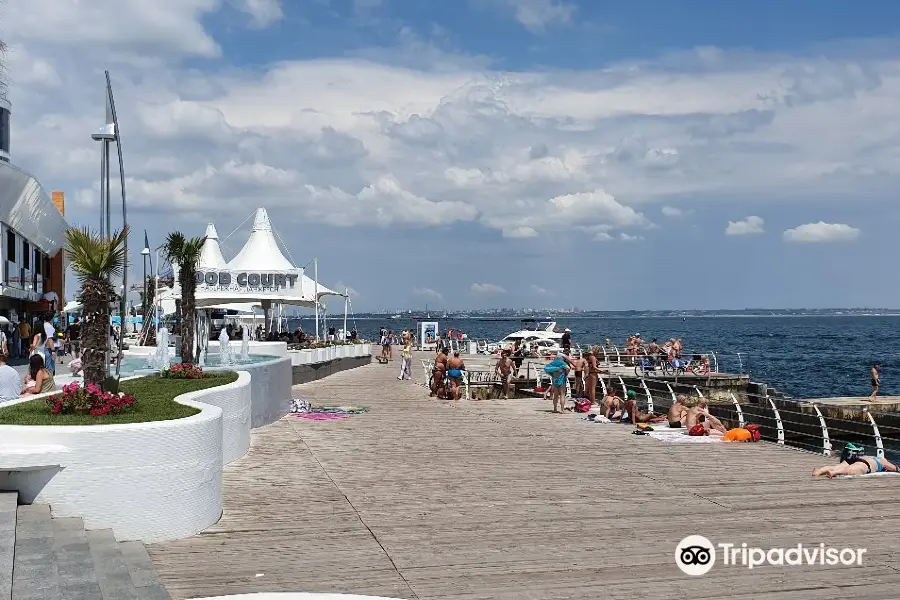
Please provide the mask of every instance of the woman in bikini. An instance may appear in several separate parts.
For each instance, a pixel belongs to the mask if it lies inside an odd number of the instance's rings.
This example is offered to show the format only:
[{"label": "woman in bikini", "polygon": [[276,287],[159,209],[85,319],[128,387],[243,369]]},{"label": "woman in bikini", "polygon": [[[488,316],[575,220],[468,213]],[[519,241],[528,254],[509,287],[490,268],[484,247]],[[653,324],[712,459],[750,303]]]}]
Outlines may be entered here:
[{"label": "woman in bikini", "polygon": [[891,472],[896,473],[900,472],[898,467],[883,457],[866,456],[861,454],[864,449],[849,444],[843,450],[839,464],[820,467],[813,471],[813,476],[825,476],[832,478],[842,475],[864,475],[872,473]]}]

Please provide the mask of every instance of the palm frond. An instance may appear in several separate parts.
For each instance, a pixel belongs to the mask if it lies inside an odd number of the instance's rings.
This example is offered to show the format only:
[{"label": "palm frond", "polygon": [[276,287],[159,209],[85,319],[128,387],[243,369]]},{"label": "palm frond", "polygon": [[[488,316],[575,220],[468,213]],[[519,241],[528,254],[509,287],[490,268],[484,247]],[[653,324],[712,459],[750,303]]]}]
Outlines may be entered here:
[{"label": "palm frond", "polygon": [[181,266],[190,265],[195,265],[199,263],[202,247],[206,239],[205,237],[197,237],[187,238],[181,231],[176,231],[168,234],[166,241],[161,248],[166,260],[171,264],[176,263]]},{"label": "palm frond", "polygon": [[125,249],[125,243],[129,230],[127,226],[122,230],[115,232],[111,237],[107,238],[85,227],[81,228],[69,228],[66,232],[67,245],[65,251],[70,265],[82,283],[87,279],[98,278],[108,279],[122,275],[127,261]]}]

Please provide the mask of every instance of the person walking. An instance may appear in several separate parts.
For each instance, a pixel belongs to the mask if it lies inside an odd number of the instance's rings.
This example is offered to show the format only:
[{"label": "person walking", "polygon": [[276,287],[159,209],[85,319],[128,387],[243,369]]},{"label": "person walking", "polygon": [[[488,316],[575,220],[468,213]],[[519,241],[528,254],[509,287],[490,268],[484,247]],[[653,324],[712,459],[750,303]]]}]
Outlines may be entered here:
[{"label": "person walking", "polygon": [[876,361],[871,368],[871,382],[873,390],[870,400],[874,402],[877,398],[877,396],[880,386],[879,364]]},{"label": "person walking", "polygon": [[411,366],[412,353],[411,336],[404,332],[402,340],[403,345],[401,353],[401,371],[397,380],[412,379]]}]

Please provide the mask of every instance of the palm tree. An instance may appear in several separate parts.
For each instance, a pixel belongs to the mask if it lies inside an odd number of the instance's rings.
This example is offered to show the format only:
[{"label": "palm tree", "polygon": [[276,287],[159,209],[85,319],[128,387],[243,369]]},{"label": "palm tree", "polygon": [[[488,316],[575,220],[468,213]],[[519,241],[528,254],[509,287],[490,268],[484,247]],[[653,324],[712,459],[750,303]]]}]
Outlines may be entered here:
[{"label": "palm tree", "polygon": [[205,238],[201,237],[186,238],[183,233],[176,231],[169,234],[163,247],[163,253],[170,264],[178,264],[179,268],[178,281],[181,288],[181,306],[182,318],[180,354],[183,362],[194,362],[199,358],[194,348],[195,344],[196,302],[196,274]]},{"label": "palm tree", "polygon": [[109,238],[86,229],[69,228],[66,232],[67,245],[65,250],[69,262],[82,286],[77,298],[83,306],[84,317],[82,322],[83,368],[86,383],[103,384],[107,373],[106,357],[109,345],[110,305],[118,296],[110,279],[122,275],[126,262],[125,241],[128,234],[127,225],[122,231],[113,233]]}]

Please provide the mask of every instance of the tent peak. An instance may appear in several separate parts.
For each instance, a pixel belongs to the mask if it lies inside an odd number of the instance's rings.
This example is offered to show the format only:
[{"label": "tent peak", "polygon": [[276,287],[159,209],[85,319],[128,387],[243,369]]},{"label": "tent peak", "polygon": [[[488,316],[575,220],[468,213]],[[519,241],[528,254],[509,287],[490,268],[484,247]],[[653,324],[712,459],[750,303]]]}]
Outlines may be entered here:
[{"label": "tent peak", "polygon": [[272,231],[272,226],[265,208],[258,208],[256,211],[252,231]]},{"label": "tent peak", "polygon": [[217,231],[213,223],[209,223],[206,229],[205,236],[207,239],[211,239],[218,240],[219,238]]}]

